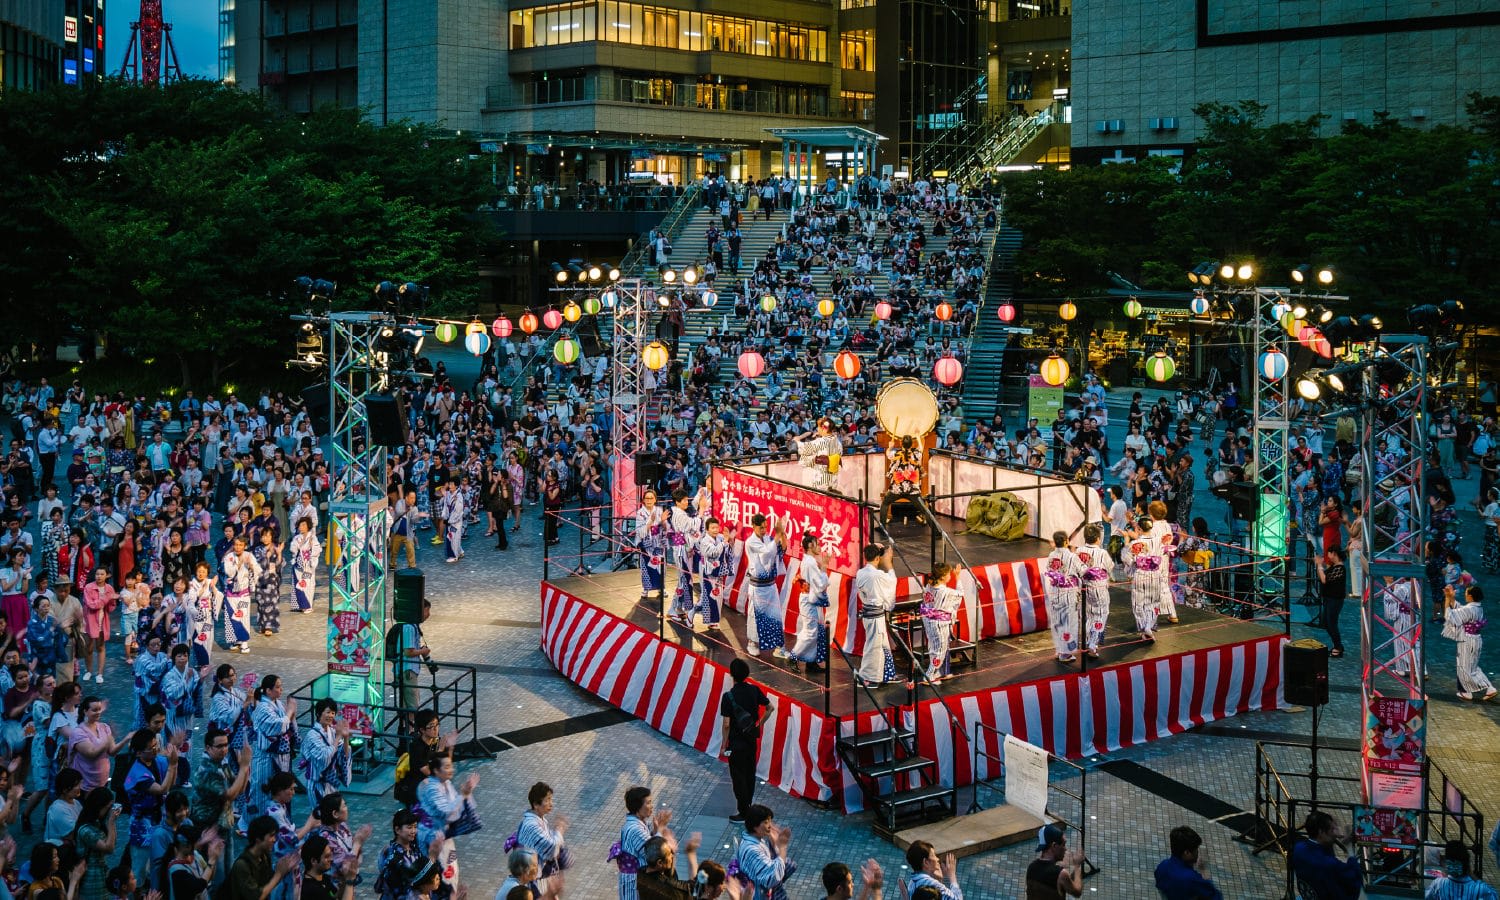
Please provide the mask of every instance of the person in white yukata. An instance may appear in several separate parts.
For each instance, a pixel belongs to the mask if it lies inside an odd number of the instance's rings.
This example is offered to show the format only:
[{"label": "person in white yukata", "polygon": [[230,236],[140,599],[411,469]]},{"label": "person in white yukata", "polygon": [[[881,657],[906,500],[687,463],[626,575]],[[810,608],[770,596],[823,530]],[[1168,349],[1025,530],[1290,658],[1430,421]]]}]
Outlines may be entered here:
[{"label": "person in white yukata", "polygon": [[748,617],[748,653],[755,656],[767,649],[773,650],[773,655],[784,660],[791,657],[785,649],[784,624],[776,578],[783,570],[783,558],[787,550],[787,527],[785,519],[778,521],[773,532],[769,527],[765,515],[757,514],[752,519],[752,533],[745,543],[747,562],[746,581],[749,589],[750,605]]},{"label": "person in white yukata", "polygon": [[791,653],[794,660],[806,662],[807,673],[820,672],[827,659],[827,629],[825,617],[829,604],[829,580],[830,555],[820,547],[816,536],[809,534],[802,539],[803,554],[797,578],[804,588],[799,593],[799,613],[797,638]]},{"label": "person in white yukata", "polygon": [[636,884],[637,875],[646,865],[643,849],[647,841],[658,834],[670,835],[669,823],[672,815],[667,809],[656,810],[650,788],[635,786],[625,792],[624,799],[627,815],[621,829],[619,840],[610,848],[608,860],[614,862],[619,870],[618,885],[618,900],[639,900]]},{"label": "person in white yukata", "polygon": [[191,650],[187,644],[176,644],[171,651],[171,666],[163,675],[161,681],[161,697],[167,716],[166,734],[182,733],[191,735],[194,729],[193,723],[198,707],[197,698],[201,678],[208,674],[208,666],[204,665],[199,669],[190,668]]},{"label": "person in white yukata", "polygon": [[673,493],[673,506],[670,512],[668,542],[672,549],[673,563],[679,574],[671,615],[674,620],[691,628],[691,620],[696,604],[695,590],[699,567],[698,545],[704,534],[704,520],[709,510],[709,491],[704,485],[691,500],[686,492],[680,489]]},{"label": "person in white yukata", "polygon": [[1458,695],[1460,699],[1489,701],[1496,697],[1497,691],[1481,668],[1480,659],[1483,644],[1481,632],[1487,621],[1482,607],[1483,593],[1478,585],[1469,585],[1465,593],[1465,602],[1459,603],[1452,587],[1447,588],[1445,600],[1445,624],[1441,635],[1457,643],[1457,678],[1460,688]]},{"label": "person in white yukata", "polygon": [[1054,548],[1048,556],[1044,565],[1043,584],[1048,608],[1049,624],[1057,660],[1064,663],[1075,662],[1078,643],[1078,624],[1083,573],[1086,567],[1068,545],[1067,532],[1058,531],[1053,534]]},{"label": "person in white yukata", "polygon": [[225,578],[225,593],[223,630],[223,641],[227,647],[245,653],[250,652],[249,612],[251,599],[251,592],[261,575],[260,566],[246,548],[246,539],[242,536],[235,536],[232,546],[233,550],[223,558],[222,568]]},{"label": "person in white yukata", "polygon": [[721,608],[728,596],[736,562],[732,544],[723,533],[721,523],[715,518],[705,519],[705,534],[698,544],[702,582],[699,589],[699,604],[695,612],[688,615],[690,628],[695,614],[701,614],[709,630],[718,630]]},{"label": "person in white yukata", "polygon": [[565,843],[565,833],[569,826],[568,820],[559,814],[550,823],[547,817],[553,812],[554,792],[546,782],[537,782],[528,791],[528,806],[512,838],[506,844],[530,850],[537,854],[542,878],[555,878],[552,883],[554,889],[561,887],[561,872],[571,867],[571,855]]},{"label": "person in white yukata", "polygon": [[1131,604],[1138,631],[1149,641],[1155,642],[1159,604],[1163,589],[1168,580],[1165,562],[1157,541],[1144,533],[1127,540],[1122,553],[1122,563],[1131,570]]},{"label": "person in white yukata", "polygon": [[1165,615],[1171,623],[1175,624],[1179,622],[1171,587],[1171,554],[1174,541],[1174,535],[1170,524],[1167,520],[1167,506],[1160,500],[1150,502],[1147,506],[1147,512],[1151,522],[1143,523],[1146,534],[1156,542],[1157,554],[1161,557],[1163,577],[1159,583],[1158,615]]},{"label": "person in white yukata", "polygon": [[657,505],[657,493],[649,488],[642,492],[642,501],[634,516],[634,538],[641,555],[639,564],[642,586],[641,601],[646,601],[654,597],[661,598],[664,588],[664,570],[669,510]]},{"label": "person in white yukata", "polygon": [[857,612],[860,618],[864,637],[863,654],[857,676],[865,684],[879,686],[895,679],[894,659],[889,647],[886,616],[894,606],[897,578],[892,569],[893,547],[870,543],[862,549],[863,566],[856,575],[853,587]]},{"label": "person in white yukata", "polygon": [[440,515],[444,524],[443,542],[445,553],[445,563],[455,563],[465,555],[462,544],[466,519],[466,510],[462,492],[457,481],[453,480],[447,483],[439,500]]},{"label": "person in white yukata", "polygon": [[1421,648],[1413,640],[1417,623],[1417,605],[1414,599],[1414,591],[1418,589],[1415,580],[1386,577],[1384,589],[1376,589],[1382,597],[1385,616],[1394,635],[1395,657],[1392,662],[1392,671],[1399,675],[1407,675],[1416,666],[1421,666]]},{"label": "person in white yukata", "polygon": [[937,682],[950,675],[948,651],[954,624],[964,595],[951,583],[958,569],[953,563],[938,562],[931,573],[924,579],[924,591],[919,609],[927,641],[929,664],[926,676],[930,682]]},{"label": "person in white yukata", "polygon": [[1101,544],[1103,529],[1099,524],[1091,523],[1084,527],[1085,544],[1076,553],[1085,567],[1083,574],[1085,617],[1083,632],[1085,652],[1094,659],[1099,656],[1098,648],[1107,622],[1110,602],[1109,579],[1114,563],[1110,554]]},{"label": "person in white yukata", "polygon": [[808,472],[808,486],[822,491],[837,492],[837,476],[843,451],[842,445],[837,436],[837,427],[831,419],[825,417],[818,420],[815,430],[801,435],[794,439],[797,453],[801,464]]}]

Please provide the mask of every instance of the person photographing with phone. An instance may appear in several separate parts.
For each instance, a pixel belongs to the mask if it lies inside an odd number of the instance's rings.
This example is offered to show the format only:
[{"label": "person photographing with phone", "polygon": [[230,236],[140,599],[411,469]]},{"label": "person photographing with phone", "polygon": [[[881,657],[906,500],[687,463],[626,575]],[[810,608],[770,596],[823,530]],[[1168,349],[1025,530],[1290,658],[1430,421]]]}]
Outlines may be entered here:
[{"label": "person photographing with phone", "polygon": [[729,772],[737,810],[730,822],[745,822],[745,817],[752,804],[756,778],[757,753],[762,723],[775,711],[774,701],[758,686],[749,682],[750,667],[744,659],[736,658],[730,664],[729,670],[734,683],[721,699],[721,755],[728,758]]}]

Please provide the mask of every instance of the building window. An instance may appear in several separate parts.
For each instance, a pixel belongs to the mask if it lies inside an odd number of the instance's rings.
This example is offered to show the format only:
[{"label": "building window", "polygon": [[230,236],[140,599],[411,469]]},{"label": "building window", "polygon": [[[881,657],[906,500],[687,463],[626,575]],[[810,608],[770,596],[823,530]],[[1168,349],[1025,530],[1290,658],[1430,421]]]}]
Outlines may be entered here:
[{"label": "building window", "polygon": [[[510,16],[511,49],[555,46],[584,41],[600,41],[699,52],[730,52],[812,62],[827,62],[827,30],[769,21],[684,11],[616,0],[597,0],[580,4],[561,4],[511,11]],[[869,51],[859,54],[864,66],[871,66]]]},{"label": "building window", "polygon": [[840,108],[839,112],[842,118],[858,121],[872,121],[874,116],[874,109],[875,95],[869,92],[847,91],[841,91],[839,96]]},{"label": "building window", "polygon": [[843,69],[859,71],[874,71],[874,37],[872,31],[860,30],[845,32],[840,35],[840,64]]}]

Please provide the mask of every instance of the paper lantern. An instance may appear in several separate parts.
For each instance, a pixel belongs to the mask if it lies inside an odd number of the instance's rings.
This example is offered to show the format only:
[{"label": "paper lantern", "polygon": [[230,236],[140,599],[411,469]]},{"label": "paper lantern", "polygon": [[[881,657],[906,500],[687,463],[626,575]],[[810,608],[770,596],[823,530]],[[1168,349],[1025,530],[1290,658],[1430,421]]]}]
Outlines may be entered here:
[{"label": "paper lantern", "polygon": [[509,337],[513,331],[513,324],[508,318],[502,315],[494,320],[491,327],[492,332],[495,337],[502,338]]},{"label": "paper lantern", "polygon": [[523,333],[529,335],[535,333],[538,327],[538,319],[534,313],[528,312],[520,316],[518,324]]},{"label": "paper lantern", "polygon": [[885,301],[879,301],[874,308],[874,313],[877,318],[881,320],[889,320],[893,311],[891,304]]},{"label": "paper lantern", "polygon": [[997,311],[998,318],[1004,323],[1011,323],[1016,317],[1017,311],[1015,306],[1009,302],[1005,302],[1000,305]]},{"label": "paper lantern", "polygon": [[750,350],[742,353],[738,358],[737,368],[743,377],[750,378],[756,378],[763,374],[766,368],[766,361],[758,351]]},{"label": "paper lantern", "polygon": [[704,290],[700,296],[701,305],[705,308],[713,308],[717,303],[719,299],[719,295],[713,290]]},{"label": "paper lantern", "polygon": [[1040,373],[1045,383],[1051,386],[1060,386],[1066,383],[1070,375],[1070,368],[1066,360],[1056,353],[1053,353],[1043,361],[1040,367]]},{"label": "paper lantern", "polygon": [[1299,339],[1303,346],[1312,352],[1323,358],[1330,358],[1334,355],[1333,346],[1320,329],[1313,327],[1309,327],[1303,330],[1308,333],[1305,340]]},{"label": "paper lantern", "polygon": [[600,294],[600,301],[604,309],[613,310],[616,306],[618,302],[618,293],[614,290],[606,290]]},{"label": "paper lantern", "polygon": [[1266,379],[1272,381],[1278,381],[1286,375],[1289,368],[1289,362],[1285,353],[1274,347],[1263,352],[1258,362],[1260,374]]},{"label": "paper lantern", "polygon": [[1146,375],[1156,382],[1167,382],[1175,375],[1175,362],[1163,351],[1158,351],[1146,360],[1145,367]]},{"label": "paper lantern", "polygon": [[582,305],[583,312],[591,316],[596,315],[602,310],[602,304],[600,298],[592,295],[585,298]]},{"label": "paper lantern", "polygon": [[850,380],[858,376],[862,368],[862,364],[858,355],[847,349],[840,352],[836,357],[834,363],[834,371],[841,379]]},{"label": "paper lantern", "polygon": [[642,361],[645,366],[653,371],[659,371],[667,365],[670,354],[666,345],[659,341],[653,341],[645,346],[642,351]]},{"label": "paper lantern", "polygon": [[1200,294],[1194,296],[1190,303],[1190,310],[1194,316],[1202,316],[1207,314],[1210,307],[1210,303],[1207,297]]},{"label": "paper lantern", "polygon": [[820,316],[827,318],[832,316],[836,310],[836,304],[831,298],[824,298],[817,303],[817,310]]},{"label": "paper lantern", "polygon": [[449,322],[440,322],[434,329],[434,336],[441,342],[446,343],[450,343],[458,337],[459,330],[456,324]]},{"label": "paper lantern", "polygon": [[481,325],[477,331],[470,331],[466,335],[464,341],[465,348],[473,355],[477,357],[482,356],[488,351],[491,343],[490,337]]},{"label": "paper lantern", "polygon": [[1058,312],[1059,318],[1065,321],[1070,321],[1076,318],[1077,312],[1077,306],[1070,301],[1066,301],[1059,306]]},{"label": "paper lantern", "polygon": [[576,362],[580,354],[580,346],[578,341],[571,337],[561,337],[555,344],[553,350],[554,358],[560,363],[567,365]]},{"label": "paper lantern", "polygon": [[1288,303],[1279,301],[1271,306],[1271,314],[1273,321],[1280,323],[1284,317],[1292,308]]},{"label": "paper lantern", "polygon": [[934,314],[937,319],[941,321],[950,321],[953,315],[953,310],[952,305],[946,302],[942,302],[935,307]]},{"label": "paper lantern", "polygon": [[578,322],[582,314],[582,308],[575,302],[571,300],[564,306],[562,312],[563,318],[570,323],[574,323]]},{"label": "paper lantern", "polygon": [[1299,329],[1302,323],[1297,320],[1293,311],[1289,307],[1278,319],[1278,323],[1282,329],[1286,331],[1290,336],[1294,336]]},{"label": "paper lantern", "polygon": [[1316,327],[1304,323],[1300,325],[1295,336],[1296,339],[1302,346],[1310,349],[1310,342],[1320,333]]},{"label": "paper lantern", "polygon": [[561,326],[563,321],[563,316],[557,309],[549,309],[542,315],[542,322],[548,329],[555,330]]},{"label": "paper lantern", "polygon": [[1136,299],[1132,297],[1123,304],[1123,312],[1126,317],[1132,319],[1136,319],[1142,314],[1143,308],[1142,304]]},{"label": "paper lantern", "polygon": [[963,366],[956,358],[949,356],[940,357],[935,363],[933,372],[934,377],[938,382],[946,386],[951,386],[957,383],[963,377]]},{"label": "paper lantern", "polygon": [[771,294],[766,294],[761,297],[760,302],[760,306],[763,311],[767,313],[771,313],[776,309],[777,303],[777,298]]}]

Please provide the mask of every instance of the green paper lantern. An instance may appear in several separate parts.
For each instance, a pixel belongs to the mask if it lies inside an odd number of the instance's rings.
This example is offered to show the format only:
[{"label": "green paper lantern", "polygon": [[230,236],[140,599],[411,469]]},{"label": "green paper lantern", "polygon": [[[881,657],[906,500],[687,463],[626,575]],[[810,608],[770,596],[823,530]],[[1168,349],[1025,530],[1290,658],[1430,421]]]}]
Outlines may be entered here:
[{"label": "green paper lantern", "polygon": [[437,325],[434,330],[434,336],[441,342],[446,343],[450,343],[456,339],[459,333],[458,325],[450,322],[442,322]]},{"label": "green paper lantern", "polygon": [[1148,377],[1157,382],[1167,382],[1175,375],[1175,362],[1164,352],[1158,351],[1146,360],[1145,369]]},{"label": "green paper lantern", "polygon": [[585,298],[582,305],[583,311],[589,315],[597,315],[602,309],[602,302],[598,297],[590,296]]},{"label": "green paper lantern", "polygon": [[578,341],[570,337],[563,337],[556,342],[553,349],[554,358],[560,363],[566,365],[576,362],[579,357],[580,349]]},{"label": "green paper lantern", "polygon": [[1135,319],[1139,317],[1143,310],[1142,304],[1136,298],[1131,298],[1124,303],[1123,307],[1123,311],[1126,317],[1131,319]]},{"label": "green paper lantern", "polygon": [[777,306],[777,299],[774,295],[766,294],[760,300],[760,306],[763,311],[767,313],[773,312]]}]

